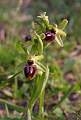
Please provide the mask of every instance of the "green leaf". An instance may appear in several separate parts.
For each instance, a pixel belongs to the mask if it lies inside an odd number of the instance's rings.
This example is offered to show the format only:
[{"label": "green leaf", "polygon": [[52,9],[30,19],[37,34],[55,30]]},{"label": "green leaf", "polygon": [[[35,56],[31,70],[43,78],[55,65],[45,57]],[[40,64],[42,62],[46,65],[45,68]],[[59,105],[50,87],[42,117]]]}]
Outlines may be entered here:
[{"label": "green leaf", "polygon": [[37,76],[36,81],[35,79],[34,87],[32,89],[31,97],[28,108],[29,108],[30,111],[32,111],[33,106],[40,95],[43,91],[45,89],[48,78],[49,74],[49,70],[47,66],[46,73],[41,76]]},{"label": "green leaf", "polygon": [[16,118],[7,117],[2,117],[4,118],[0,118],[0,120],[25,120],[21,118],[17,118],[15,117]]},{"label": "green leaf", "polygon": [[[33,85],[31,96],[28,107],[29,110],[32,111],[32,109],[38,97],[41,90],[41,86],[43,86],[39,83],[42,83],[40,81],[44,78],[40,76],[36,76],[38,77],[35,79],[34,87]],[[41,80],[41,78],[42,78],[42,79]]]},{"label": "green leaf", "polygon": [[39,112],[40,114],[44,113],[44,100],[45,88],[48,80],[49,74],[49,70],[47,65],[47,67],[45,77],[43,85],[41,91],[39,98],[40,100],[39,105],[40,103],[39,108]]},{"label": "green leaf", "polygon": [[46,86],[48,80],[49,74],[49,69],[47,65],[47,67],[45,77],[42,87],[41,92],[42,93]]},{"label": "green leaf", "polygon": [[9,108],[14,109],[20,112],[26,112],[26,109],[20,106],[14,104],[5,100],[0,98],[0,103],[8,105]]},{"label": "green leaf", "polygon": [[12,79],[13,78],[22,72],[23,71],[20,71],[12,75],[10,75],[9,74],[8,79]]},{"label": "green leaf", "polygon": [[58,28],[64,30],[68,23],[68,21],[69,20],[65,19],[58,25]]}]

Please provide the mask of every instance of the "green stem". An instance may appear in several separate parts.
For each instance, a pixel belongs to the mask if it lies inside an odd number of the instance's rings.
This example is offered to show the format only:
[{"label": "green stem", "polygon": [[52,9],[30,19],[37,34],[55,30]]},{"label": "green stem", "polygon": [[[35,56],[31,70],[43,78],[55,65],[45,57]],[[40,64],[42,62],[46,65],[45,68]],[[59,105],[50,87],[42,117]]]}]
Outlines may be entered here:
[{"label": "green stem", "polygon": [[39,114],[42,114],[44,111],[44,93],[46,92],[43,92],[45,91],[41,92],[39,99]]},{"label": "green stem", "polygon": [[22,72],[22,70],[12,75],[8,76],[8,80],[12,79],[13,78]]},{"label": "green stem", "polygon": [[15,81],[14,85],[15,83],[14,92],[14,97],[17,98],[18,90],[18,86],[17,79],[15,77]]},{"label": "green stem", "polygon": [[7,80],[2,83],[0,83],[0,89],[1,89],[9,85],[10,83],[11,82],[12,82],[14,77],[15,77],[21,73],[23,72],[21,71],[18,72],[12,75],[8,76]]},{"label": "green stem", "polygon": [[27,114],[28,112],[28,116],[27,120],[32,120],[31,116],[31,112],[28,108]]},{"label": "green stem", "polygon": [[17,105],[16,105],[5,100],[0,98],[0,103],[2,103],[8,105],[9,107],[14,109],[20,112],[26,112],[26,109]]},{"label": "green stem", "polygon": [[9,112],[8,107],[5,103],[6,114],[7,112],[7,117],[11,116],[9,114]]}]

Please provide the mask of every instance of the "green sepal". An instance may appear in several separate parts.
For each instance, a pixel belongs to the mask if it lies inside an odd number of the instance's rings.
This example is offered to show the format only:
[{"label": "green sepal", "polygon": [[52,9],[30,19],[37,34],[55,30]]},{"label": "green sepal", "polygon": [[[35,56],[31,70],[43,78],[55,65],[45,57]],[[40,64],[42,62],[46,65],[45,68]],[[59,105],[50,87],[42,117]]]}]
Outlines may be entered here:
[{"label": "green sepal", "polygon": [[68,23],[68,21],[69,20],[65,19],[58,25],[58,28],[64,30]]}]

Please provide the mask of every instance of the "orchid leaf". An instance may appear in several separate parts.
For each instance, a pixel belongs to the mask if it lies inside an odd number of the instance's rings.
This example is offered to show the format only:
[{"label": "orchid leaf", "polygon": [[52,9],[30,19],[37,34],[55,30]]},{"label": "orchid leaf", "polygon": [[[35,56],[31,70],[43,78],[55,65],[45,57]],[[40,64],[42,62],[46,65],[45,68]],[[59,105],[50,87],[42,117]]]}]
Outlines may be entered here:
[{"label": "orchid leaf", "polygon": [[29,108],[30,111],[32,111],[32,109],[36,101],[45,88],[46,86],[49,74],[49,70],[47,66],[47,68],[45,74],[44,74],[41,76],[39,76],[36,78],[34,86],[33,85],[31,96],[28,108]]}]

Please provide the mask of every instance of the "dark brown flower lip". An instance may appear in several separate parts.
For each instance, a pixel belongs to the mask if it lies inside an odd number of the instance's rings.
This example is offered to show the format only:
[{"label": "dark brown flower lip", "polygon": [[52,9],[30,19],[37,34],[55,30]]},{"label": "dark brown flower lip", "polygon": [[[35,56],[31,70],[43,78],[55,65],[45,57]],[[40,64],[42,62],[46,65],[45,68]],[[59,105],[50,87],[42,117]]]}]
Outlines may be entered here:
[{"label": "dark brown flower lip", "polygon": [[54,40],[55,39],[55,35],[56,35],[55,31],[51,29],[52,30],[49,30],[44,33],[45,35],[45,41],[50,42]]},{"label": "dark brown flower lip", "polygon": [[32,80],[35,76],[37,72],[37,68],[36,65],[30,65],[27,63],[24,68],[24,73],[25,77],[29,79],[30,80]]}]

